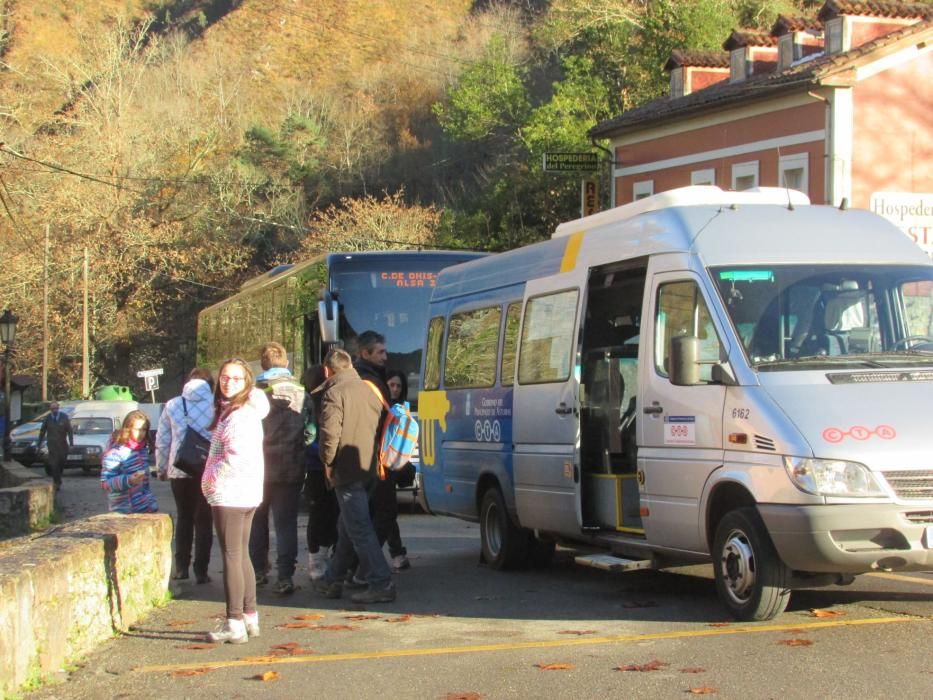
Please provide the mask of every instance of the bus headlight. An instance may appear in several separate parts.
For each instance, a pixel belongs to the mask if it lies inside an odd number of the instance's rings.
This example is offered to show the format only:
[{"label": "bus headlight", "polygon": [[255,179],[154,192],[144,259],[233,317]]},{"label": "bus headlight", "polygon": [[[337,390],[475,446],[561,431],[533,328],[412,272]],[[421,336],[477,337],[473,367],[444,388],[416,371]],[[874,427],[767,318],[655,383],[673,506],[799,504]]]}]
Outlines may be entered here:
[{"label": "bus headlight", "polygon": [[859,463],[840,460],[832,460],[792,457],[784,457],[784,466],[789,476],[796,486],[803,491],[815,495],[845,497],[881,497],[885,496],[874,475],[867,467]]}]

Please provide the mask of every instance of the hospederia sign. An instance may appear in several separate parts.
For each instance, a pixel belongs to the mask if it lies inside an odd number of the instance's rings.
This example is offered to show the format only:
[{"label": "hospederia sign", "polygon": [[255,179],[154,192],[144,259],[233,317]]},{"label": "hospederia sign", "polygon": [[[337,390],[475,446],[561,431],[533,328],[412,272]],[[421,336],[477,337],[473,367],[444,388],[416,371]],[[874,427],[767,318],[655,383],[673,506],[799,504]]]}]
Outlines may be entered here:
[{"label": "hospederia sign", "polygon": [[594,172],[598,170],[599,162],[599,158],[598,154],[589,152],[580,152],[576,153],[564,152],[545,152],[543,155],[543,168],[545,172]]},{"label": "hospederia sign", "polygon": [[878,192],[871,194],[869,210],[886,218],[899,227],[927,253],[933,257],[933,193],[885,192]]}]

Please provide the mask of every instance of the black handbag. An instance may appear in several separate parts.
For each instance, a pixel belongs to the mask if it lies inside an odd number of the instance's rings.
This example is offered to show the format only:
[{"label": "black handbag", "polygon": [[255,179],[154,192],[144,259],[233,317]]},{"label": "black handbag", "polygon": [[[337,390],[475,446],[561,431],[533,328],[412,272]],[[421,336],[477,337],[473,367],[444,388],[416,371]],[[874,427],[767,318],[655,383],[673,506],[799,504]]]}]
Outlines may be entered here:
[{"label": "black handbag", "polygon": [[210,441],[201,435],[197,430],[193,429],[187,420],[188,416],[186,401],[182,396],[184,414],[187,426],[184,437],[176,453],[174,467],[192,477],[200,478],[203,473],[209,452],[210,446]]}]

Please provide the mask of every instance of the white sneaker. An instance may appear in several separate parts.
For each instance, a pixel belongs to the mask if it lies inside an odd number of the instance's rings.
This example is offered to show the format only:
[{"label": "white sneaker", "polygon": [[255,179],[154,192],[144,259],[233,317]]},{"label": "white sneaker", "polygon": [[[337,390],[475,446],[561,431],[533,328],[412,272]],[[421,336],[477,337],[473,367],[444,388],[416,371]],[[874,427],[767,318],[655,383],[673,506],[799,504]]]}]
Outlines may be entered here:
[{"label": "white sneaker", "polygon": [[233,644],[240,644],[248,642],[248,635],[244,621],[228,618],[218,630],[208,634],[208,640],[212,642],[225,642]]},{"label": "white sneaker", "polygon": [[322,550],[316,553],[309,553],[309,574],[312,581],[315,581],[323,578],[327,570],[328,560],[328,556],[326,552]]},{"label": "white sneaker", "polygon": [[260,636],[259,617],[257,612],[250,614],[244,614],[243,620],[248,637],[252,638]]},{"label": "white sneaker", "polygon": [[411,565],[409,560],[406,555],[402,554],[391,558],[391,568],[396,572],[410,568]]}]

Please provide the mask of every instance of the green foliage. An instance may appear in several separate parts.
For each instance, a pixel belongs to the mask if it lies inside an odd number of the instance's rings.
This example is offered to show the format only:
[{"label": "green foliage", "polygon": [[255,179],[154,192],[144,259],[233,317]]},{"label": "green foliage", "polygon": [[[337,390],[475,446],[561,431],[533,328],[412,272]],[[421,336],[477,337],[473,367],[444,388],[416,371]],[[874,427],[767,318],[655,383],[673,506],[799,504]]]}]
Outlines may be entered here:
[{"label": "green foliage", "polygon": [[435,104],[434,111],[448,136],[455,140],[474,141],[497,135],[513,133],[516,124],[520,124],[527,115],[529,108],[527,90],[525,85],[526,71],[514,62],[502,37],[496,36],[489,43],[485,56],[475,64],[465,69],[447,95],[446,102]]}]

